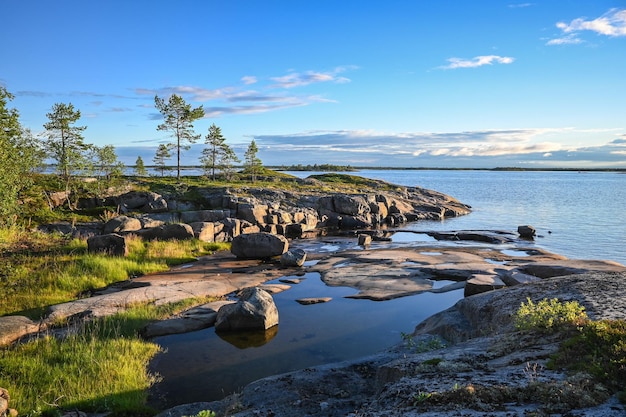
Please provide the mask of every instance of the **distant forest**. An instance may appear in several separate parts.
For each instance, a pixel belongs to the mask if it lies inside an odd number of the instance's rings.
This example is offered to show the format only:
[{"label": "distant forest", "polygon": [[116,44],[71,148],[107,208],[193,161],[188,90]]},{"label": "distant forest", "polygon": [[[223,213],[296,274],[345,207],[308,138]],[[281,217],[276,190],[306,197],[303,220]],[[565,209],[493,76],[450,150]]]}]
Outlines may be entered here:
[{"label": "distant forest", "polygon": [[287,166],[285,165],[274,167],[272,167],[276,170],[281,171],[321,171],[344,172],[357,171],[357,169],[349,165],[345,166],[344,165],[322,164],[309,164],[305,165],[301,164]]}]

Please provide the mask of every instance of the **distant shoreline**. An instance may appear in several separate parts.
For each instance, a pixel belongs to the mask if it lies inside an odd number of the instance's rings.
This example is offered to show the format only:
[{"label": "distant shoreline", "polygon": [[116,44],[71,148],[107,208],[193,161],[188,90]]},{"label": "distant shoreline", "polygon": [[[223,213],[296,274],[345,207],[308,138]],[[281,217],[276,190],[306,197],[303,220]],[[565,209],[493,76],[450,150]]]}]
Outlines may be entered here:
[{"label": "distant shoreline", "polygon": [[[398,167],[376,166],[329,166],[321,165],[316,168],[314,164],[301,167],[297,166],[271,165],[266,165],[265,168],[277,171],[314,172],[357,172],[365,170],[410,171],[496,171],[543,172],[611,172],[626,173],[626,168],[560,168],[556,167],[540,168],[506,167],[484,168],[460,167]],[[194,165],[181,165],[180,170],[203,170],[202,166]],[[54,172],[55,164],[47,164],[42,168],[42,173],[50,173]],[[152,165],[146,165],[145,168],[149,170],[159,170],[162,168]],[[164,168],[166,172],[171,172],[176,170],[176,166],[168,166]],[[135,165],[125,165],[125,170],[131,170],[135,168]],[[245,167],[235,167],[235,169],[242,169]]]}]

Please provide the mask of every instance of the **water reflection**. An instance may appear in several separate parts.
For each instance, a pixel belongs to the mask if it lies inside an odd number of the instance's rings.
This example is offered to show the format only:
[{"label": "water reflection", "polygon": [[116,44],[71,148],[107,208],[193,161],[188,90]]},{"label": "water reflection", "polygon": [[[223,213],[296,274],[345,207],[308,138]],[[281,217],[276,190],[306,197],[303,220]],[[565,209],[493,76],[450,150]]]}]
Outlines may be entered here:
[{"label": "water reflection", "polygon": [[240,349],[245,349],[253,347],[259,347],[264,345],[272,340],[277,335],[279,327],[278,324],[266,330],[258,331],[241,331],[217,332],[217,335],[223,340]]},{"label": "water reflection", "polygon": [[[250,334],[230,335],[218,334],[211,328],[186,334],[166,336],[154,340],[167,350],[151,363],[151,371],[159,373],[164,379],[151,392],[151,403],[160,408],[191,402],[216,400],[239,390],[252,381],[268,376],[317,365],[351,359],[371,354],[401,342],[401,333],[412,331],[417,324],[429,316],[451,306],[463,296],[462,289],[435,294],[429,292],[382,302],[344,298],[357,292],[354,288],[325,286],[318,273],[307,273],[304,280],[284,292],[273,295],[281,321],[272,334],[254,335]],[[332,297],[332,302],[302,306],[296,300],[304,297]]]}]

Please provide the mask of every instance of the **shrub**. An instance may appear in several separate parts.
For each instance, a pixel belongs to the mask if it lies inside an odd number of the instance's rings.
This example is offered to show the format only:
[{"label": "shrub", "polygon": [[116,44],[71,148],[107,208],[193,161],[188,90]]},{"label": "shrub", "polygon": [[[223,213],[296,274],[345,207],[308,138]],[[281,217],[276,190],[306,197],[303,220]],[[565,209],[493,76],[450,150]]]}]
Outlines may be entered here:
[{"label": "shrub", "polygon": [[548,331],[553,330],[558,326],[570,324],[576,326],[581,324],[588,319],[583,307],[577,301],[562,302],[555,298],[550,300],[542,299],[538,303],[534,303],[530,298],[527,298],[527,303],[522,302],[514,317],[516,327],[520,330],[541,330]]}]

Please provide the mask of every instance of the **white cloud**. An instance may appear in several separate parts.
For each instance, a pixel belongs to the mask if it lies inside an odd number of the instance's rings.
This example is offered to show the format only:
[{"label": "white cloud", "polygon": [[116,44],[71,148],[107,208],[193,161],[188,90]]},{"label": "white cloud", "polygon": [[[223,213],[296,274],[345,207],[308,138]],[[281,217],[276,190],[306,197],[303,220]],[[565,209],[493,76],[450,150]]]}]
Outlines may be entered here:
[{"label": "white cloud", "polygon": [[492,65],[493,63],[504,64],[509,64],[513,63],[515,59],[511,57],[506,57],[495,55],[488,55],[486,56],[478,56],[471,59],[465,59],[453,57],[448,59],[449,64],[440,68],[445,69],[470,68],[480,67],[486,65]]},{"label": "white cloud", "polygon": [[520,3],[518,4],[509,4],[508,7],[511,8],[524,8],[534,6],[534,3]]},{"label": "white cloud", "polygon": [[590,20],[583,17],[577,18],[568,23],[562,22],[557,22],[556,27],[561,30],[563,34],[570,36],[559,37],[551,40],[546,45],[576,44],[582,42],[578,39],[577,34],[584,31],[590,31],[600,35],[612,37],[619,37],[626,36],[626,9],[621,9],[613,8],[603,15],[597,18]]},{"label": "white cloud", "polygon": [[257,83],[258,81],[257,77],[253,76],[245,76],[241,78],[241,80],[245,85],[249,85]]},{"label": "white cloud", "polygon": [[583,43],[582,42],[582,40],[575,35],[577,34],[568,34],[566,36],[549,40],[546,44],[551,46],[554,45],[577,44]]},{"label": "white cloud", "polygon": [[343,67],[338,67],[331,71],[325,72],[308,71],[303,73],[296,72],[292,72],[286,75],[278,77],[273,77],[270,79],[276,83],[271,87],[275,88],[283,88],[287,89],[304,86],[315,83],[325,82],[344,83],[350,82],[351,80],[337,74],[356,68],[351,66],[341,66]]}]

